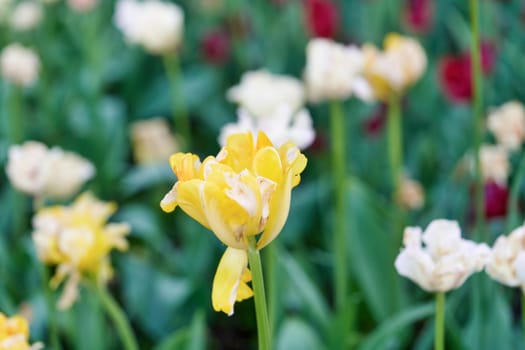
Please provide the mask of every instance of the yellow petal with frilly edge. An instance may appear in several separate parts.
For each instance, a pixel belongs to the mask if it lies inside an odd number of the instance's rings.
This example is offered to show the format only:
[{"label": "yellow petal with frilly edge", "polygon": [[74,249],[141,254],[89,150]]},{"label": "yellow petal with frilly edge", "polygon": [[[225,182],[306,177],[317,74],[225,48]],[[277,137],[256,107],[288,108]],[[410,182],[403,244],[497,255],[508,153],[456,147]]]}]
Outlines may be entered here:
[{"label": "yellow petal with frilly edge", "polygon": [[244,233],[245,226],[249,218],[248,212],[240,205],[225,194],[225,188],[221,188],[212,182],[205,182],[203,189],[203,195],[206,218],[210,228],[221,241],[228,246],[240,249],[247,249],[247,245]]},{"label": "yellow petal with frilly edge", "polygon": [[252,278],[247,267],[248,263],[247,251],[231,248],[227,248],[220,261],[214,278],[212,290],[212,304],[215,311],[221,311],[231,316],[234,312],[234,306],[235,302],[244,300],[253,296],[253,292],[247,283]]},{"label": "yellow petal with frilly edge", "polygon": [[253,170],[256,175],[264,177],[273,181],[277,183],[281,183],[283,176],[283,169],[281,162],[281,158],[279,154],[275,148],[271,147],[264,147],[257,152],[254,157],[253,162]]},{"label": "yellow petal with frilly edge", "polygon": [[188,181],[179,184],[177,201],[182,210],[191,217],[202,225],[208,229],[210,229],[210,227],[204,211],[203,194],[202,194],[204,183],[204,181],[195,179]]},{"label": "yellow petal with frilly edge", "polygon": [[228,137],[225,145],[217,157],[218,160],[223,164],[230,166],[235,172],[239,172],[245,169],[249,169],[251,165],[254,152],[254,142],[252,134],[248,132],[248,133],[233,134]]},{"label": "yellow petal with frilly edge", "polygon": [[293,172],[288,173],[284,183],[279,184],[270,201],[270,214],[264,230],[257,244],[257,249],[261,249],[274,240],[281,231],[285,223],[289,213],[293,175]]},{"label": "yellow petal with frilly edge", "polygon": [[176,153],[170,157],[170,165],[172,169],[176,175],[179,181],[185,181],[193,179],[197,177],[199,172],[200,164],[200,160],[198,156],[194,154],[190,153]]}]

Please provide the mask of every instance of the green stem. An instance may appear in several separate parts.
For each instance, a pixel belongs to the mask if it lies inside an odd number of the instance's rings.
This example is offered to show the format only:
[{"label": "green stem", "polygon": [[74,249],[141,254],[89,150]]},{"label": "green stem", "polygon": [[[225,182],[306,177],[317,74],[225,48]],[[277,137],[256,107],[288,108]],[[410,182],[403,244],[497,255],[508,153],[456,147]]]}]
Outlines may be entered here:
[{"label": "green stem", "polygon": [[163,60],[170,84],[171,92],[171,102],[172,110],[175,132],[182,137],[182,144],[184,149],[191,149],[191,129],[189,115],[184,97],[182,79],[182,73],[180,67],[180,63],[177,54],[172,54],[163,56]]},{"label": "green stem", "polygon": [[347,266],[345,230],[345,222],[347,215],[345,205],[345,187],[344,189],[346,175],[345,170],[345,138],[349,138],[345,132],[343,107],[341,102],[333,101],[330,106],[331,114],[331,123],[332,161],[334,180],[335,210],[334,226],[335,230],[333,239],[334,263],[335,274],[334,272],[335,300],[336,309],[342,312],[345,308],[347,293],[347,278],[348,274],[347,270]]},{"label": "green stem", "polygon": [[476,221],[476,230],[478,241],[486,241],[484,217],[484,183],[481,171],[481,165],[479,152],[480,150],[484,128],[484,122],[482,112],[482,87],[481,60],[479,30],[479,15],[478,0],[469,0],[470,12],[470,19],[472,35],[471,48],[473,100],[474,140],[475,165]]},{"label": "green stem", "polygon": [[270,331],[270,335],[273,339],[273,331],[275,326],[277,303],[276,304],[277,290],[277,286],[278,280],[276,274],[276,246],[277,242],[272,242],[274,243],[269,245],[265,248],[264,255],[265,265],[266,271],[266,275],[268,298],[268,314]]},{"label": "green stem", "polygon": [[22,142],[24,138],[24,122],[23,103],[22,99],[23,95],[22,88],[21,88],[12,84],[9,87],[9,122],[9,132],[8,137],[12,145],[13,144],[17,144]]},{"label": "green stem", "polygon": [[522,290],[521,297],[521,309],[522,327],[523,335],[525,338],[525,292],[523,291]]},{"label": "green stem", "polygon": [[49,325],[49,333],[50,341],[52,349],[57,350],[61,350],[62,348],[59,338],[56,316],[56,311],[55,304],[53,300],[53,295],[48,282],[50,278],[48,267],[44,265],[40,267],[41,271],[41,276],[47,308]]},{"label": "green stem", "polygon": [[388,152],[391,170],[391,176],[392,196],[394,200],[400,185],[403,164],[402,145],[402,134],[401,119],[400,100],[400,96],[394,93],[392,93],[389,98],[387,122],[388,142]]},{"label": "green stem", "polygon": [[510,231],[518,225],[518,205],[520,190],[520,188],[525,178],[525,152],[521,157],[517,173],[512,183],[510,195],[508,203],[509,214],[507,220],[507,231]]},{"label": "green stem", "polygon": [[258,334],[258,350],[270,350],[272,347],[272,343],[267,309],[265,292],[262,268],[260,256],[259,252],[256,247],[255,237],[251,237],[249,241],[250,247],[248,251],[248,256],[249,264],[252,275],[252,284],[254,291],[255,308]]},{"label": "green stem", "polygon": [[136,338],[128,321],[123,311],[107,290],[105,286],[95,285],[93,287],[108,316],[111,318],[118,332],[122,343],[125,350],[137,350],[139,349]]},{"label": "green stem", "polygon": [[435,310],[435,329],[434,346],[434,350],[444,350],[444,335],[445,313],[445,293],[443,292],[436,293]]}]

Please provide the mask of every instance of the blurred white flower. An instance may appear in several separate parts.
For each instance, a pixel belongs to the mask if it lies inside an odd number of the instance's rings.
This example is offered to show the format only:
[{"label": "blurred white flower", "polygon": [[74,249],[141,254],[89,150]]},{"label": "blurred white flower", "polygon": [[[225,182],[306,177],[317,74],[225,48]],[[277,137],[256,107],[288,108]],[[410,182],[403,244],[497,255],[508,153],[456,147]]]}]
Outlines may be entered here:
[{"label": "blurred white flower", "polygon": [[131,127],[131,136],[133,147],[134,158],[138,164],[148,164],[161,162],[165,162],[170,156],[178,151],[179,147],[175,138],[171,132],[168,124],[164,118],[157,117],[146,120],[134,122]]},{"label": "blurred white flower", "polygon": [[10,22],[13,29],[20,31],[25,31],[30,30],[36,27],[41,21],[43,16],[43,12],[41,4],[37,2],[33,1],[24,1],[17,4],[13,11],[11,15]]},{"label": "blurred white flower", "polygon": [[40,67],[40,61],[38,56],[30,49],[15,43],[8,46],[3,49],[0,55],[0,71],[3,78],[16,85],[26,87],[32,85],[37,80]]},{"label": "blurred white flower", "polygon": [[305,97],[303,85],[299,80],[292,77],[281,75],[276,75],[264,70],[258,70],[245,73],[242,77],[240,84],[233,87],[228,90],[227,96],[229,100],[238,104],[256,118],[261,119],[268,118],[275,115],[284,105],[290,108],[292,113],[296,111],[303,106]]},{"label": "blurred white flower", "polygon": [[65,152],[61,149],[57,147],[49,149],[44,144],[33,141],[29,141],[21,145],[17,145],[10,147],[8,154],[8,162],[6,168],[7,175],[13,186],[23,192],[38,197],[61,199],[65,199],[77,193],[82,185],[94,175],[95,170],[92,164],[85,159],[71,152]]},{"label": "blurred white flower", "polygon": [[163,55],[175,52],[180,45],[182,40],[184,27],[184,15],[180,7],[173,3],[164,2],[153,0],[142,2],[138,2],[134,0],[119,0],[116,6],[114,21],[117,28],[122,31],[128,42],[143,46],[145,50],[153,54]]},{"label": "blurred white flower", "polygon": [[232,134],[242,132],[251,131],[256,138],[258,131],[263,131],[277,148],[287,142],[293,142],[299,149],[304,149],[311,145],[315,138],[315,132],[310,114],[306,109],[302,109],[296,112],[287,105],[283,105],[271,115],[267,115],[263,118],[256,118],[242,108],[238,110],[238,122],[227,124],[222,128],[219,138],[219,144],[224,147],[227,137]]},{"label": "blurred white flower", "polygon": [[480,161],[482,174],[485,181],[493,181],[502,186],[507,187],[507,180],[510,169],[510,165],[507,152],[504,147],[497,145],[490,145],[486,144],[481,146],[480,151]]},{"label": "blurred white flower", "polygon": [[461,233],[458,222],[440,219],[432,221],[424,232],[418,227],[406,227],[404,234],[404,247],[396,259],[395,266],[399,274],[408,278],[425,290],[431,292],[446,292],[461,286],[471,274],[482,270],[488,259],[490,250],[486,244],[478,244],[461,238]]},{"label": "blurred white flower", "polygon": [[372,93],[371,87],[363,77],[364,59],[363,54],[359,48],[355,46],[345,46],[330,40],[329,39],[313,39],[308,43],[306,51],[307,55],[307,62],[304,75],[308,98],[311,102],[320,102],[328,100],[342,100],[348,98],[353,94],[365,100],[370,100]]},{"label": "blurred white flower", "polygon": [[492,248],[486,268],[486,271],[490,277],[508,286],[513,287],[520,286],[525,293],[525,226],[520,226],[511,232],[508,236],[502,235],[496,240]]},{"label": "blurred white flower", "polygon": [[404,175],[401,179],[399,187],[396,194],[396,200],[398,204],[407,209],[416,210],[421,208],[424,204],[424,192],[423,188],[419,182],[408,177],[409,176]]},{"label": "blurred white flower", "polygon": [[427,65],[427,60],[425,52],[421,45],[414,39],[397,34],[391,33],[386,36],[384,42],[384,51],[380,51],[375,47],[371,45],[364,45],[363,50],[365,57],[365,68],[366,76],[373,88],[375,98],[385,101],[388,100],[388,96],[393,93],[401,93],[407,88],[415,83],[423,74]]},{"label": "blurred white flower", "polygon": [[68,6],[72,9],[77,12],[85,12],[89,11],[98,5],[98,0],[68,0]]},{"label": "blurred white flower", "polygon": [[495,109],[489,114],[487,124],[488,128],[494,135],[498,143],[510,151],[514,151],[519,149],[525,139],[525,108],[520,102],[514,101],[510,101]]}]

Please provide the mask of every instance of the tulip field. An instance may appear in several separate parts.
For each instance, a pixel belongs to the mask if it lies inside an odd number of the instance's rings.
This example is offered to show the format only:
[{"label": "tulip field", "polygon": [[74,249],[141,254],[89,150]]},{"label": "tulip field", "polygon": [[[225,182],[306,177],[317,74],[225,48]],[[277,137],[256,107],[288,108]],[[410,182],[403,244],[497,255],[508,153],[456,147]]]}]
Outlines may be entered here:
[{"label": "tulip field", "polygon": [[206,349],[313,350],[445,350],[512,350],[525,348],[525,3],[515,0],[0,0],[0,350],[202,350]]}]

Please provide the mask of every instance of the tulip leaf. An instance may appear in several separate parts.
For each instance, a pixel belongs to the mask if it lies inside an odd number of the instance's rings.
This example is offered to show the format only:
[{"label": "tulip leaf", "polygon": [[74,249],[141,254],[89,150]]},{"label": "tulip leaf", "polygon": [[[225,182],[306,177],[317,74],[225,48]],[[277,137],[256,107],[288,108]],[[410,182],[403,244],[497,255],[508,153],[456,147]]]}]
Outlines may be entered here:
[{"label": "tulip leaf", "polygon": [[[354,178],[348,182],[347,193],[349,211],[346,217],[349,223],[348,243],[351,266],[364,295],[366,295],[365,299],[375,319],[380,321],[385,319],[399,310],[403,302],[403,296],[400,283],[401,279],[395,270],[394,265],[395,255],[401,245],[400,233],[392,234],[392,227],[399,227],[399,218],[395,217],[384,208],[386,205],[380,201],[366,185]],[[400,241],[396,243],[396,237]]]},{"label": "tulip leaf", "polygon": [[406,308],[402,311],[383,321],[379,327],[367,337],[365,341],[360,345],[359,350],[368,350],[383,349],[387,348],[386,344],[393,336],[404,328],[409,327],[415,322],[430,317],[434,312],[434,304],[431,302]]},{"label": "tulip leaf", "polygon": [[291,317],[284,320],[276,340],[276,350],[300,349],[303,350],[320,350],[325,349],[315,329],[314,329],[307,323],[303,320],[297,317]]},{"label": "tulip leaf", "polygon": [[300,296],[306,305],[307,312],[311,314],[313,319],[317,321],[322,328],[327,329],[329,324],[329,309],[323,298],[321,293],[315,284],[302,269],[300,264],[290,255],[287,254],[283,251],[278,253],[282,265],[287,273],[291,283],[293,285],[292,289]]},{"label": "tulip leaf", "polygon": [[177,330],[170,335],[157,346],[153,350],[175,350],[173,349],[182,350],[202,350],[206,349],[206,334],[204,312],[203,314],[202,310],[195,313],[191,325],[187,327]]}]

